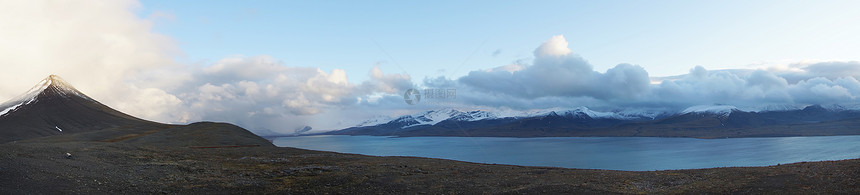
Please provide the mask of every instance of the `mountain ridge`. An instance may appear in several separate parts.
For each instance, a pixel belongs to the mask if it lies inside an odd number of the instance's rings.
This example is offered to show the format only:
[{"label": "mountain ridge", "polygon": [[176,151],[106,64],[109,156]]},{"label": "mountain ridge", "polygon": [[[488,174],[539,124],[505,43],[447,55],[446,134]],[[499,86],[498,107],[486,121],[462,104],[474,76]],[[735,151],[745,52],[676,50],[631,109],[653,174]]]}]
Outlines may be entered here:
[{"label": "mountain ridge", "polygon": [[[689,107],[673,114],[623,111],[603,112],[590,110],[586,106],[572,109],[554,109],[524,114],[518,116],[490,117],[477,120],[450,120],[451,118],[431,124],[421,124],[409,121],[419,115],[404,115],[386,123],[382,122],[376,125],[364,126],[355,126],[322,134],[345,135],[417,136],[476,136],[509,137],[598,136],[632,136],[719,138],[726,137],[794,136],[815,135],[856,135],[860,132],[849,128],[830,128],[829,125],[849,123],[853,120],[860,121],[860,111],[854,107],[835,105],[811,105],[800,108],[785,106],[771,106],[774,110],[745,111],[738,107],[727,105],[702,105]],[[811,127],[806,131],[790,128],[799,125]],[[791,132],[780,132],[781,129],[792,129]],[[646,113],[639,115],[622,113]],[[455,110],[461,114],[466,112]],[[491,115],[494,113],[483,111]]]}]

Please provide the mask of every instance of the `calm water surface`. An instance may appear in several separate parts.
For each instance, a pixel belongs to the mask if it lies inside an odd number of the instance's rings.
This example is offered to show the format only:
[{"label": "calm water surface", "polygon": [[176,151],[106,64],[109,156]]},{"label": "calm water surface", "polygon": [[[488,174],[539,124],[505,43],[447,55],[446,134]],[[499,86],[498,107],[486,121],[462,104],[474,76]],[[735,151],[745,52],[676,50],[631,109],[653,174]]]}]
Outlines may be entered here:
[{"label": "calm water surface", "polygon": [[273,142],[276,146],[381,156],[413,156],[438,158],[474,162],[534,166],[547,166],[573,168],[645,171],[650,170],[683,169],[743,166],[763,166],[808,161],[838,160],[860,158],[860,136],[783,137],[773,138],[747,138],[713,139],[634,137],[564,137],[530,138],[468,137],[404,137],[323,135],[317,136],[283,137],[275,138]]}]

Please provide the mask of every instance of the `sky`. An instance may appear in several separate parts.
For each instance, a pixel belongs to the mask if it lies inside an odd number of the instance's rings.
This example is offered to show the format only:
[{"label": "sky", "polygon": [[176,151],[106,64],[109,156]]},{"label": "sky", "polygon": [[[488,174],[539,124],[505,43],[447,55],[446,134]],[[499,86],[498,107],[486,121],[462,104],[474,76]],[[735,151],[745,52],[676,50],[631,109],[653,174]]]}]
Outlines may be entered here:
[{"label": "sky", "polygon": [[[82,2],[37,0],[33,1],[0,1],[0,95],[0,99],[12,99],[50,74],[58,74],[85,93],[118,110],[150,120],[180,124],[204,120],[235,123],[259,134],[291,133],[308,125],[317,131],[344,128],[376,116],[395,116],[446,107],[510,112],[552,108],[587,107],[597,110],[677,110],[696,105],[726,104],[741,107],[824,104],[856,104],[860,91],[860,27],[857,1],[510,1],[443,1],[421,2],[383,1],[360,2],[346,1],[304,2],[282,1],[233,2],[229,1],[88,1]],[[456,98],[426,98],[414,106],[404,102],[403,93],[409,89],[455,89]]]}]

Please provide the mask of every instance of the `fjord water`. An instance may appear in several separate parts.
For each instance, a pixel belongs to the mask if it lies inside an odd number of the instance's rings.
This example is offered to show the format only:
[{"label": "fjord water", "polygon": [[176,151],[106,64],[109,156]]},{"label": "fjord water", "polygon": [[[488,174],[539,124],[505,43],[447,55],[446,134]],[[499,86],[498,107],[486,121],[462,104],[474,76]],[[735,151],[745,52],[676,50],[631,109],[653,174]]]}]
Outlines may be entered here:
[{"label": "fjord water", "polygon": [[572,168],[640,171],[657,170],[749,166],[764,166],[800,162],[849,159],[860,158],[860,136],[783,137],[712,139],[642,137],[552,137],[530,138],[486,137],[395,137],[373,136],[320,135],[316,136],[282,137],[272,140],[276,146],[381,156],[411,156],[447,159],[473,162],[533,166],[546,166]]}]

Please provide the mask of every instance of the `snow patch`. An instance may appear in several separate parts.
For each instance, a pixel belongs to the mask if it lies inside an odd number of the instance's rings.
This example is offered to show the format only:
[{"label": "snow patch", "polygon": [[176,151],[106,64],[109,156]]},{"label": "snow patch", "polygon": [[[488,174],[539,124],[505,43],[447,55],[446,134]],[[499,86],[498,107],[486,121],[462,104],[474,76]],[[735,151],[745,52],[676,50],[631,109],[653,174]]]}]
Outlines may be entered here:
[{"label": "snow patch", "polygon": [[444,108],[442,109],[432,110],[419,113],[415,115],[411,115],[413,119],[419,123],[411,125],[401,127],[406,128],[421,125],[434,125],[440,122],[463,113],[463,112],[454,109],[448,108]]},{"label": "snow patch", "polygon": [[653,119],[667,113],[664,111],[656,111],[652,110],[648,111],[639,110],[619,112],[604,112],[591,110],[586,107],[578,107],[573,109],[567,108],[557,108],[534,110],[524,111],[502,110],[495,112],[477,110],[465,112],[454,109],[448,108],[426,111],[410,115],[404,115],[394,118],[387,116],[378,116],[359,123],[354,127],[363,127],[374,126],[391,123],[396,123],[409,124],[401,127],[403,129],[416,126],[425,125],[434,125],[445,120],[462,121],[477,121],[504,118],[519,118],[542,117],[550,115],[571,116],[586,116],[596,119],[642,120],[645,119]]},{"label": "snow patch", "polygon": [[495,119],[499,117],[496,114],[484,111],[478,110],[474,111],[473,111],[462,113],[456,116],[450,118],[450,119],[458,121],[478,121],[480,120]]},{"label": "snow patch", "polygon": [[797,105],[789,104],[767,104],[763,105],[757,105],[738,107],[738,111],[739,110],[747,112],[760,112],[781,111],[785,111],[800,110],[804,108],[805,107]]},{"label": "snow patch", "polygon": [[648,116],[643,116],[636,113],[630,113],[608,112],[595,111],[590,109],[586,107],[578,107],[574,109],[566,109],[554,108],[536,112],[532,112],[532,114],[524,114],[523,117],[537,117],[550,115],[554,113],[563,116],[577,116],[581,114],[596,119],[614,119],[629,120],[643,118],[651,118],[655,117],[660,113],[656,114],[652,113]]},{"label": "snow patch", "polygon": [[406,128],[423,125],[434,125],[445,120],[466,121],[475,121],[491,119],[495,119],[499,117],[494,113],[478,110],[466,112],[449,108],[444,108],[442,109],[431,110],[409,115],[403,115],[395,118],[388,116],[377,116],[359,123],[354,127],[364,127],[373,126],[396,122],[410,124],[400,128]]},{"label": "snow patch", "polygon": [[27,92],[12,99],[0,105],[0,116],[13,112],[18,109],[18,108],[38,101],[37,97],[50,87],[54,87],[56,92],[57,92],[62,96],[75,95],[85,99],[95,101],[91,98],[85,95],[63,80],[58,76],[54,75],[50,75],[31,88]]},{"label": "snow patch", "polygon": [[693,106],[686,109],[681,112],[680,114],[696,113],[708,113],[726,116],[730,114],[733,110],[739,110],[738,108],[734,106],[724,105],[701,105],[697,106]]},{"label": "snow patch", "polygon": [[[786,111],[797,110],[801,110],[805,106],[793,104],[765,104],[759,105],[740,107],[728,105],[701,105],[689,107],[679,112],[670,108],[631,108],[609,111],[598,111],[592,110],[586,107],[564,108],[535,109],[522,111],[523,110],[502,109],[491,111],[476,110],[465,112],[449,108],[426,111],[409,115],[405,115],[395,118],[387,116],[378,116],[359,123],[356,127],[365,127],[391,123],[405,124],[400,128],[406,128],[423,125],[434,125],[442,121],[448,120],[459,121],[476,121],[492,119],[509,118],[516,119],[536,117],[543,117],[551,115],[556,115],[570,117],[580,117],[587,116],[594,119],[642,120],[651,120],[672,115],[680,115],[692,113],[697,113],[712,114],[726,116],[730,115],[733,111],[754,112]],[[860,111],[860,103],[856,104],[838,104],[820,105],[821,107],[830,111]]]},{"label": "snow patch", "polygon": [[47,88],[47,86],[52,86],[56,88],[58,93],[63,96],[73,95],[78,96],[85,99],[96,101],[79,91],[70,84],[58,76],[54,75],[50,75],[49,77],[44,80],[49,80],[47,85],[45,88]]},{"label": "snow patch", "polygon": [[666,109],[627,109],[625,110],[615,111],[615,113],[623,117],[625,117],[631,119],[646,119],[653,120],[659,117],[668,115],[672,112],[670,112]]},{"label": "snow patch", "polygon": [[54,127],[59,131],[62,132],[63,130],[57,126]]},{"label": "snow patch", "polygon": [[18,104],[17,104],[7,108],[1,111],[0,112],[0,116],[2,116],[10,112],[11,111],[12,111],[24,104],[23,102]]},{"label": "snow patch", "polygon": [[390,122],[393,120],[392,117],[388,116],[376,116],[376,117],[363,121],[356,125],[355,127],[359,127],[372,126],[383,124]]},{"label": "snow patch", "polygon": [[818,105],[825,109],[831,111],[856,111],[860,110],[860,104],[827,104],[823,105]]}]

